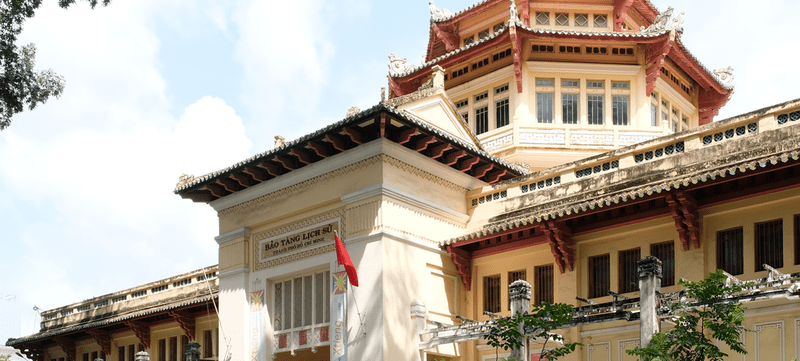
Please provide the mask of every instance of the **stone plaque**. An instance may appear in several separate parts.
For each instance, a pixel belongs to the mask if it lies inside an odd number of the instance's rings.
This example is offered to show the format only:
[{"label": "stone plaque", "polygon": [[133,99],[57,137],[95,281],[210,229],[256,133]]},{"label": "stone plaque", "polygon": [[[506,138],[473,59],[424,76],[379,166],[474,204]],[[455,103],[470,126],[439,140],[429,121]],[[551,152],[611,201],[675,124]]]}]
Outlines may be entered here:
[{"label": "stone plaque", "polygon": [[292,253],[296,251],[314,248],[320,246],[334,243],[334,230],[339,232],[339,222],[336,221],[325,224],[286,235],[286,234],[279,236],[266,239],[259,241],[259,260],[263,261],[274,257]]}]

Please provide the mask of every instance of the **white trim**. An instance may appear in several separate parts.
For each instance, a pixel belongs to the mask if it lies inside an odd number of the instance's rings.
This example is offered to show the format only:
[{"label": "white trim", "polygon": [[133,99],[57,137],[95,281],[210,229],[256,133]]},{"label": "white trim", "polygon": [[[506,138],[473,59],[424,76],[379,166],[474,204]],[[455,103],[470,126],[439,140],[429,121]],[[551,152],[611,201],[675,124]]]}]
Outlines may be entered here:
[{"label": "white trim", "polygon": [[781,319],[780,321],[773,321],[769,322],[757,323],[754,325],[755,339],[754,345],[755,349],[755,361],[763,361],[759,359],[760,334],[764,327],[775,327],[780,333],[779,339],[780,345],[780,349],[781,355],[780,360],[762,360],[765,361],[785,361],[784,331],[784,323]]},{"label": "white trim", "polygon": [[243,227],[236,230],[225,233],[215,237],[216,242],[220,245],[229,241],[240,238],[244,238],[246,239],[250,237],[251,233],[251,229],[247,227]]},{"label": "white trim", "polygon": [[380,138],[312,164],[278,177],[213,201],[208,204],[216,211],[220,211],[300,183],[380,154],[386,154],[399,159],[419,169],[447,180],[467,189],[482,188],[486,183],[460,172],[384,138]]},{"label": "white trim", "polygon": [[438,204],[405,192],[383,183],[340,197],[343,203],[348,204],[373,197],[381,195],[395,199],[409,204],[420,209],[424,210],[446,219],[464,226],[469,219],[468,215]]},{"label": "white trim", "polygon": [[800,359],[800,318],[796,318],[798,319],[795,319],[795,357],[799,359]]},{"label": "white trim", "polygon": [[[458,108],[453,109],[440,97],[436,96],[434,100],[428,102],[410,106],[404,109],[421,119],[425,119],[427,124],[436,128],[443,132],[458,138],[465,142],[472,143],[475,147],[474,140],[470,136],[461,118],[460,111]],[[458,130],[458,133],[454,133],[440,126],[434,122],[429,121],[418,113],[426,110],[433,109],[437,105],[439,105],[449,119]],[[457,114],[458,120],[453,116]]]},{"label": "white trim", "polygon": [[247,267],[242,267],[240,268],[239,268],[218,273],[217,278],[229,277],[230,276],[237,275],[241,273],[249,273],[250,269]]},{"label": "white trim", "polygon": [[[492,77],[483,76],[451,88],[447,90],[447,93],[450,98],[459,98],[464,95],[479,90],[483,90],[493,84],[505,81],[509,81],[509,93],[511,90],[511,82],[513,81],[508,78],[514,77],[513,66],[511,65],[497,70],[491,73]],[[471,99],[470,103],[474,103],[474,99]],[[493,89],[497,86],[493,86],[491,88]]]},{"label": "white trim", "polygon": [[608,75],[635,76],[640,72],[641,68],[639,65],[594,64],[590,63],[570,63],[552,62],[528,61],[526,64],[528,71],[537,72],[564,73],[593,74],[608,76]]},{"label": "white trim", "polygon": [[[679,93],[661,78],[656,78],[656,89],[653,90],[666,95],[672,103],[677,103],[678,107],[689,115],[696,113],[696,107],[682,95]],[[671,113],[667,114],[671,117],[672,115]]]},{"label": "white trim", "polygon": [[627,344],[632,343],[636,345],[636,346],[640,346],[640,340],[639,338],[636,338],[632,339],[618,340],[618,357],[619,361],[623,361],[625,355],[626,355],[624,351]]},{"label": "white trim", "polygon": [[598,347],[601,347],[606,350],[606,360],[611,360],[611,355],[610,351],[611,345],[610,341],[608,342],[604,342],[594,343],[587,346],[588,351],[587,352],[588,357],[587,360],[589,361],[593,361],[592,357],[594,349]]}]

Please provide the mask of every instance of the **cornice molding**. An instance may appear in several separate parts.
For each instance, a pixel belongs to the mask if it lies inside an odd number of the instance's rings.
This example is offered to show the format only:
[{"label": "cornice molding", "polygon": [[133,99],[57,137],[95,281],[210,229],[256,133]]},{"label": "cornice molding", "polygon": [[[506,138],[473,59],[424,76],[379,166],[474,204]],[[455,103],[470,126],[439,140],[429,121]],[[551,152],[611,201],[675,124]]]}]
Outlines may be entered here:
[{"label": "cornice molding", "polygon": [[409,193],[400,190],[386,184],[381,184],[363,190],[346,195],[341,198],[345,204],[349,204],[377,196],[385,196],[405,203],[412,206],[439,216],[451,223],[455,225],[463,228],[469,219],[469,215],[454,210],[444,206],[421,198]]},{"label": "cornice molding", "polygon": [[248,239],[251,234],[250,228],[246,227],[240,228],[215,237],[215,239],[219,245],[221,245],[232,240],[240,238]]}]

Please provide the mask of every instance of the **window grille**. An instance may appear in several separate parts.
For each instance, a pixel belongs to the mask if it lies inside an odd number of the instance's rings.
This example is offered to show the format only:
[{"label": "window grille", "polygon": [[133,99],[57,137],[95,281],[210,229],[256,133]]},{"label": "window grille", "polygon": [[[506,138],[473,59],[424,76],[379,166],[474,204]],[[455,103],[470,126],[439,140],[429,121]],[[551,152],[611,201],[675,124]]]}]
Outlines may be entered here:
[{"label": "window grille", "polygon": [[554,303],[554,294],[553,265],[548,265],[544,266],[539,266],[535,267],[534,303],[539,304],[545,302],[550,303]]},{"label": "window grille", "polygon": [[589,292],[588,297],[591,298],[606,296],[607,292],[610,288],[610,258],[609,254],[589,257],[588,261],[589,269]]},{"label": "window grille", "polygon": [[495,95],[503,93],[508,91],[509,87],[507,83],[506,85],[501,86],[495,89]]},{"label": "window grille", "polygon": [[588,27],[588,14],[575,14],[575,26],[580,27]]},{"label": "window grille", "polygon": [[478,102],[488,98],[488,92],[486,92],[475,96],[475,102]]},{"label": "window grille", "polygon": [[481,134],[488,131],[488,107],[482,107],[475,110],[476,134]]},{"label": "window grille", "polygon": [[613,125],[628,125],[628,96],[612,96],[612,117]]},{"label": "window grille", "polygon": [[599,14],[595,14],[594,17],[594,27],[603,28],[607,27],[607,15]]},{"label": "window grille", "polygon": [[495,112],[496,128],[500,128],[509,124],[509,99],[504,99],[499,101],[495,105]]},{"label": "window grille", "polygon": [[741,227],[717,232],[717,268],[725,271],[733,275],[738,275],[743,273],[743,229]]},{"label": "window grille", "polygon": [[588,123],[595,125],[603,125],[603,95],[587,95]]},{"label": "window grille", "polygon": [[489,30],[487,29],[482,31],[481,31],[478,36],[479,40],[482,40],[489,37]]},{"label": "window grille", "polygon": [[553,93],[537,93],[537,117],[538,123],[553,123]]},{"label": "window grille", "polygon": [[474,43],[474,38],[475,37],[471,36],[466,38],[463,40],[463,45],[466,46],[470,45]]},{"label": "window grille", "polygon": [[550,52],[550,53],[554,52],[554,46],[552,45],[541,45],[536,44],[532,45],[532,51],[535,52]]},{"label": "window grille", "polygon": [[495,313],[500,312],[500,275],[496,275],[492,276],[484,277],[484,310],[489,312],[493,312]]},{"label": "window grille", "polygon": [[578,88],[578,80],[562,80],[562,87]]},{"label": "window grille", "polygon": [[636,248],[619,252],[619,258],[618,262],[619,266],[619,283],[618,292],[621,293],[635,292],[639,290],[638,280],[637,263],[640,258],[640,248]]},{"label": "window grille", "polygon": [[536,19],[537,25],[550,25],[550,13],[548,12],[537,12],[536,15]]},{"label": "window grille", "polygon": [[455,106],[458,108],[462,108],[467,106],[468,104],[468,99],[464,99],[464,100],[459,101],[455,103]]},{"label": "window grille", "polygon": [[761,271],[765,270],[762,264],[766,264],[774,268],[779,268],[783,267],[783,219],[779,219],[771,221],[765,222],[755,224],[755,271]]},{"label": "window grille", "polygon": [[578,110],[579,94],[562,94],[562,111],[563,123],[568,124],[578,124]]},{"label": "window grille", "polygon": [[178,348],[177,337],[170,337],[169,342],[169,361],[178,361]]},{"label": "window grille", "polygon": [[[186,335],[182,335],[181,338],[181,345],[179,350],[183,350],[183,352],[179,352],[181,356],[180,355],[180,360],[183,361],[187,361],[186,352],[185,354],[186,347],[189,341],[188,342],[188,338]],[[120,361],[123,361],[123,359],[120,359]]]},{"label": "window grille", "polygon": [[273,324],[276,331],[286,330],[328,322],[330,317],[328,307],[330,300],[330,283],[325,281],[330,279],[330,272],[320,272],[274,283],[273,294],[274,315]]},{"label": "window grille", "polygon": [[662,272],[663,274],[661,284],[664,287],[675,285],[675,265],[674,242],[670,241],[651,245],[651,255],[652,255],[662,261]]},{"label": "window grille", "polygon": [[536,81],[536,85],[539,86],[553,86],[554,84],[554,83],[553,79],[537,79]]},{"label": "window grille", "polygon": [[135,354],[136,350],[135,349],[135,345],[129,345],[128,348],[128,361],[132,361],[135,360]]},{"label": "window grille", "polygon": [[159,339],[158,344],[158,361],[166,361],[166,339]]},{"label": "window grille", "polygon": [[599,89],[603,89],[604,87],[604,82],[602,81],[587,81],[587,88]]},{"label": "window grille", "polygon": [[569,14],[565,13],[556,13],[555,18],[555,24],[559,26],[569,26]]},{"label": "window grille", "polygon": [[213,357],[213,344],[212,331],[210,330],[205,330],[204,332],[203,355],[204,358],[208,358]]}]

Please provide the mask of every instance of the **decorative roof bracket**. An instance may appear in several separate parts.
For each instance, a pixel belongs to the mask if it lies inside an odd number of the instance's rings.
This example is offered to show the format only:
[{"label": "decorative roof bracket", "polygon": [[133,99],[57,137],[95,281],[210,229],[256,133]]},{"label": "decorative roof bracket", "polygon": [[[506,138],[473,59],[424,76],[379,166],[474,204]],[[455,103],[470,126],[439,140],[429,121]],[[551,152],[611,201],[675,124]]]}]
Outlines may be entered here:
[{"label": "decorative roof bracket", "polygon": [[470,291],[471,287],[471,266],[472,260],[468,252],[457,248],[453,247],[453,245],[447,245],[446,248],[447,252],[450,254],[457,269],[461,277],[462,283],[464,284],[466,291]]}]

